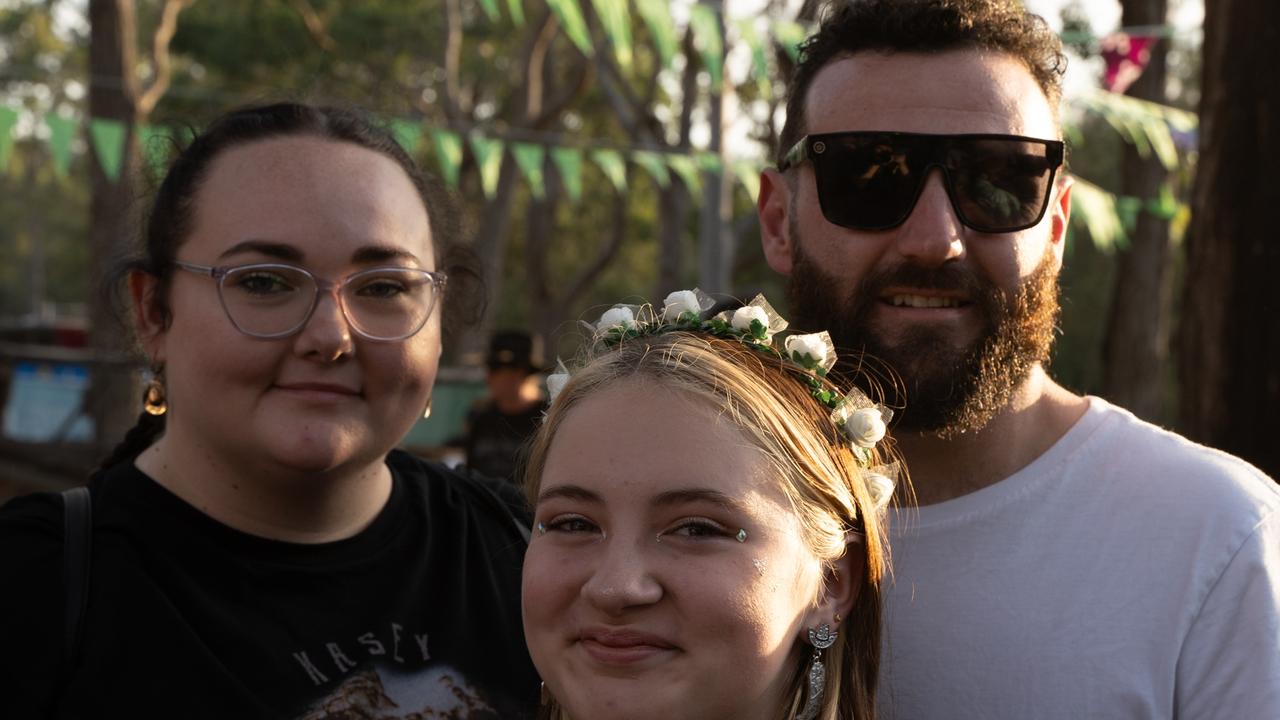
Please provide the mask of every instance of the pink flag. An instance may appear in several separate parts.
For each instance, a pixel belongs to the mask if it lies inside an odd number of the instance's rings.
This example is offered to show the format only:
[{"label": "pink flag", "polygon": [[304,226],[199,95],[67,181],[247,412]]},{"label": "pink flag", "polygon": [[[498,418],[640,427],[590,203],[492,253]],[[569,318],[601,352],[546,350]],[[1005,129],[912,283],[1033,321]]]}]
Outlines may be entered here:
[{"label": "pink flag", "polygon": [[1141,75],[1149,61],[1151,46],[1158,38],[1157,36],[1132,36],[1123,32],[1116,32],[1103,38],[1100,42],[1101,55],[1107,64],[1103,81],[1105,89],[1122,94]]}]

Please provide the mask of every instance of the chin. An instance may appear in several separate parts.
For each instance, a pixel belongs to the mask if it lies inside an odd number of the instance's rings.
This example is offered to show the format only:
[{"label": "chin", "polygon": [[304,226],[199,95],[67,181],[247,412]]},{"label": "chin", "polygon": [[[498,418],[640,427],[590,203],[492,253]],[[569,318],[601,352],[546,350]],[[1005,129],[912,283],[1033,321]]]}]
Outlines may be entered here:
[{"label": "chin", "polygon": [[271,443],[268,454],[279,464],[307,474],[323,474],[343,467],[372,461],[385,455],[388,448],[371,448],[368,437],[353,437],[347,433],[333,433],[317,432],[318,428],[312,427],[299,431],[290,437],[278,438],[278,442]]},{"label": "chin", "polygon": [[673,688],[665,684],[661,687],[635,680],[627,680],[628,688],[612,688],[584,683],[575,689],[575,696],[562,705],[572,720],[593,720],[599,718],[608,718],[612,720],[651,720],[658,717],[667,720],[679,720],[705,717],[697,711],[696,697],[683,702],[671,696]]}]

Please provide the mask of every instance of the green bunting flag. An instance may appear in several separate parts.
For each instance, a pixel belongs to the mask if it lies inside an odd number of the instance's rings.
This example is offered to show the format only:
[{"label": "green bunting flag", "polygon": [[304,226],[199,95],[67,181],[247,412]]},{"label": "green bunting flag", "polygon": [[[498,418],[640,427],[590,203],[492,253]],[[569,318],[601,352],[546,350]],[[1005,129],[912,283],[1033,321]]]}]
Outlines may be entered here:
[{"label": "green bunting flag", "polygon": [[591,158],[613,184],[619,193],[625,192],[627,186],[626,169],[624,160],[617,151],[606,149],[598,149],[591,153]]},{"label": "green bunting flag", "polygon": [[582,198],[582,185],[581,172],[583,157],[581,151],[575,148],[554,147],[550,151],[551,156],[564,187],[572,202],[576,203]]},{"label": "green bunting flag", "polygon": [[0,172],[6,172],[12,152],[13,143],[12,128],[16,123],[18,114],[16,109],[6,106],[0,106]]},{"label": "green bunting flag", "polygon": [[172,141],[170,133],[164,126],[142,125],[138,129],[138,138],[140,151],[156,177],[163,177],[167,167],[169,153]]},{"label": "green bunting flag", "polygon": [[459,183],[459,172],[463,151],[461,139],[457,134],[446,130],[437,129],[432,132],[438,162],[442,176],[449,187],[456,189]]},{"label": "green bunting flag", "polygon": [[472,151],[476,159],[480,174],[482,189],[487,198],[492,198],[496,191],[501,168],[503,153],[503,142],[499,140],[477,136],[472,136],[470,140]]},{"label": "green bunting flag", "polygon": [[418,122],[396,119],[391,122],[391,131],[396,140],[411,157],[416,154],[421,139],[422,127]]},{"label": "green bunting flag", "polygon": [[709,152],[697,152],[694,156],[699,167],[704,170],[711,173],[720,173],[722,170],[722,164],[721,159],[717,154]]},{"label": "green bunting flag", "polygon": [[1088,233],[1095,247],[1105,252],[1129,246],[1122,220],[1119,215],[1115,196],[1080,178],[1076,178],[1072,188],[1072,204],[1071,223],[1073,227],[1082,226]]},{"label": "green bunting flag", "polygon": [[669,0],[635,0],[638,12],[642,17],[651,35],[653,44],[658,54],[661,69],[669,67],[677,51],[677,43],[675,27],[671,16]]},{"label": "green bunting flag", "polygon": [[635,151],[631,158],[650,175],[660,187],[665,188],[670,184],[670,178],[667,166],[659,154],[651,151]]},{"label": "green bunting flag", "polygon": [[771,27],[774,39],[784,48],[793,63],[799,60],[800,45],[806,37],[806,29],[797,22],[778,20],[772,23]]},{"label": "green bunting flag", "polygon": [[731,170],[747,192],[750,200],[754,204],[759,195],[760,185],[760,169],[756,163],[744,160],[740,160],[731,164]]},{"label": "green bunting flag", "polygon": [[693,158],[687,155],[670,154],[665,157],[670,167],[680,178],[690,196],[695,197],[701,193],[701,175],[696,163]]},{"label": "green bunting flag", "polygon": [[508,0],[508,8],[514,24],[518,27],[524,26],[524,17],[522,0]]},{"label": "green bunting flag", "polygon": [[632,41],[630,27],[630,19],[627,7],[627,0],[591,0],[597,15],[613,47],[615,56],[620,67],[629,72],[632,64]]},{"label": "green bunting flag", "polygon": [[711,76],[712,88],[719,88],[722,83],[723,43],[719,15],[709,6],[699,3],[690,7],[690,26],[694,36],[694,44],[701,54],[704,64]]},{"label": "green bunting flag", "polygon": [[566,34],[575,45],[587,56],[593,55],[593,48],[585,20],[575,0],[547,0],[547,4],[556,16]]},{"label": "green bunting flag", "polygon": [[495,0],[478,0],[481,6],[491,22],[497,22],[500,18],[499,11]]},{"label": "green bunting flag", "polygon": [[51,111],[45,117],[46,124],[50,132],[49,142],[56,172],[61,176],[65,176],[70,166],[71,158],[71,144],[76,128],[76,121]]},{"label": "green bunting flag", "polygon": [[545,196],[545,180],[543,172],[543,166],[545,155],[545,150],[543,146],[537,144],[514,142],[510,147],[517,164],[524,176],[534,197],[542,200]]},{"label": "green bunting flag", "polygon": [[90,137],[97,159],[105,175],[112,181],[116,181],[120,175],[126,135],[126,127],[124,123],[117,120],[105,118],[93,118],[90,122]]}]

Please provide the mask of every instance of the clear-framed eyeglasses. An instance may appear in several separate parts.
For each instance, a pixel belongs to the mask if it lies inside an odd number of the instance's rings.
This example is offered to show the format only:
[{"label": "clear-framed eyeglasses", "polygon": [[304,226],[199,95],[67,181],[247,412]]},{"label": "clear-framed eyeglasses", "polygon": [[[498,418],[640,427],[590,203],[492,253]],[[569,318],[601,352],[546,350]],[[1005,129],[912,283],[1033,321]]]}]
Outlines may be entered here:
[{"label": "clear-framed eyeglasses", "polygon": [[241,333],[258,338],[284,338],[299,332],[309,320],[316,307],[321,292],[333,293],[351,329],[366,339],[378,341],[399,341],[413,336],[423,328],[444,293],[447,278],[444,272],[402,267],[378,267],[356,272],[338,281],[321,279],[305,269],[287,264],[265,263],[218,267],[175,261],[177,268],[215,279],[221,304],[228,318]]}]

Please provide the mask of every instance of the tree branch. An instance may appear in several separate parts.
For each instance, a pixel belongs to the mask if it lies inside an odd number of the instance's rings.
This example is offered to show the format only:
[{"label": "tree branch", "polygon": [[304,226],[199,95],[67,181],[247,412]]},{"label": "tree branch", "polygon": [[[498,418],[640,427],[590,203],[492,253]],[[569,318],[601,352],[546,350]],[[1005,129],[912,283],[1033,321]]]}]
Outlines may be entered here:
[{"label": "tree branch", "polygon": [[332,53],[336,48],[336,42],[327,30],[328,18],[322,18],[310,4],[307,0],[288,0],[289,4],[300,17],[313,41],[325,52]]},{"label": "tree branch", "polygon": [[151,57],[154,73],[150,83],[139,94],[137,104],[139,116],[143,118],[149,116],[156,104],[168,89],[171,77],[171,64],[169,52],[170,43],[177,29],[177,20],[180,13],[195,0],[166,0],[162,9],[160,22],[153,36]]},{"label": "tree branch", "polygon": [[463,36],[459,0],[445,0],[446,34],[444,65],[446,80],[446,90],[444,94],[446,118],[455,123],[470,114],[470,103],[463,91],[460,82],[461,55]]},{"label": "tree branch", "polygon": [[611,230],[608,242],[603,245],[592,262],[573,278],[563,296],[562,304],[567,307],[579,300],[593,284],[598,275],[606,269],[622,246],[626,236],[627,221],[628,193],[621,192],[616,194],[612,210]]}]

